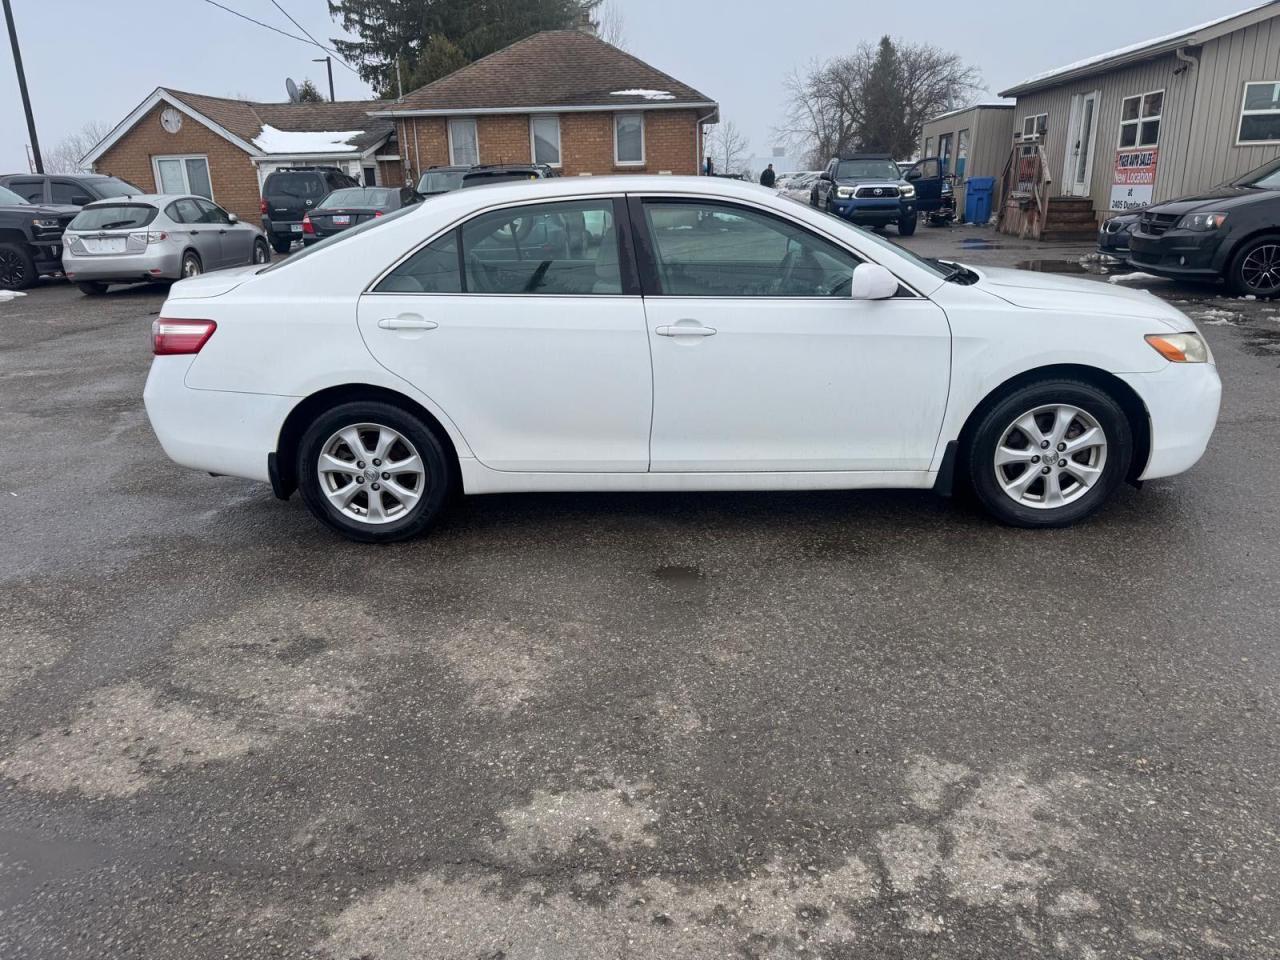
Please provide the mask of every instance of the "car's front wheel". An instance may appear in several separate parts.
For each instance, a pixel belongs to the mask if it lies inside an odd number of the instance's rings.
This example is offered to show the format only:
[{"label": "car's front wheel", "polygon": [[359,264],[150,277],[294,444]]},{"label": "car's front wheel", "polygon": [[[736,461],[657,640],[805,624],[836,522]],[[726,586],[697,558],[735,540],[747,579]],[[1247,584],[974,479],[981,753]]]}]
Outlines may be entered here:
[{"label": "car's front wheel", "polygon": [[1280,296],[1280,235],[1268,235],[1251,240],[1237,253],[1228,269],[1226,279],[1233,293],[1242,296],[1254,296],[1264,300]]},{"label": "car's front wheel", "polygon": [[1052,380],[1026,385],[1010,393],[990,408],[972,433],[965,453],[972,489],[987,511],[1004,523],[1024,527],[1060,527],[1074,523],[1097,511],[1127,474],[1133,454],[1132,432],[1125,412],[1111,395],[1093,384],[1072,380]]},{"label": "car's front wheel", "polygon": [[259,265],[269,263],[271,258],[270,250],[266,241],[262,239],[258,239],[254,241],[251,263],[255,265]]},{"label": "car's front wheel", "polygon": [[36,283],[37,275],[33,258],[26,244],[14,242],[0,243],[0,289],[15,290],[24,290]]},{"label": "car's front wheel", "polygon": [[311,512],[323,523],[352,540],[374,543],[404,540],[423,532],[439,515],[449,496],[452,481],[446,454],[439,440],[421,420],[396,406],[376,401],[357,401],[337,406],[318,417],[307,430],[298,447],[297,473],[300,491]]},{"label": "car's front wheel", "polygon": [[917,216],[914,214],[910,216],[901,218],[898,222],[898,231],[900,236],[911,236],[915,233],[917,225]]}]

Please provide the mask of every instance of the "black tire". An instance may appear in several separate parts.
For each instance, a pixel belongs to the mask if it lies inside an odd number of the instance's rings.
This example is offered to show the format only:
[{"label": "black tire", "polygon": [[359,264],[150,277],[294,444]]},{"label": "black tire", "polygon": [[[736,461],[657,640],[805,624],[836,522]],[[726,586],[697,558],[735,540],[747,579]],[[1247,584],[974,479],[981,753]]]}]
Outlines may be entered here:
[{"label": "black tire", "polygon": [[256,265],[269,263],[271,259],[270,249],[266,241],[262,239],[256,239],[253,245],[253,249],[251,255],[250,263]]},{"label": "black tire", "polygon": [[[1114,397],[1097,386],[1078,380],[1056,379],[1037,382],[1015,389],[989,408],[973,430],[966,450],[962,451],[972,492],[991,515],[1007,525],[1029,528],[1065,527],[1085,518],[1099,509],[1128,473],[1133,455],[1132,431],[1127,416]],[[1040,507],[1017,501],[1001,487],[997,472],[1003,469],[1006,483],[1023,477],[1022,466],[997,467],[994,462],[998,446],[1016,420],[1040,407],[1067,404],[1087,413],[1101,429],[1106,440],[1105,461],[1097,478],[1060,507]],[[1024,467],[1034,475],[1048,468],[1056,474],[1057,466],[1045,466],[1039,461]],[[1043,497],[1046,481],[1033,478],[1027,492],[1035,498],[1038,483]],[[1070,497],[1077,481],[1067,470],[1067,483],[1074,485],[1063,493]],[[1073,421],[1072,430],[1083,425]],[[1027,449],[1034,451],[1034,446],[1027,442]]]},{"label": "black tire", "polygon": [[202,262],[198,254],[195,251],[189,250],[183,253],[180,270],[180,279],[198,276],[203,272]]},{"label": "black tire", "polygon": [[[1225,275],[1228,288],[1237,296],[1254,296],[1260,299],[1273,299],[1280,296],[1280,234],[1269,234],[1247,241],[1234,255]],[[1269,274],[1262,271],[1269,267]]]},{"label": "black tire", "polygon": [[898,231],[899,235],[904,237],[911,236],[916,232],[918,218],[914,214],[908,218],[903,218],[898,221]]},{"label": "black tire", "polygon": [[106,294],[108,285],[104,282],[96,281],[85,281],[76,283],[77,288],[85,295],[90,296],[100,296]]},{"label": "black tire", "polygon": [[[296,468],[300,492],[309,509],[322,523],[351,540],[366,543],[388,543],[408,539],[422,533],[435,521],[450,498],[453,478],[447,454],[437,437],[420,419],[400,408],[380,401],[353,401],[333,408],[320,415],[305,432],[298,446]],[[377,424],[397,432],[411,444],[423,465],[423,489],[413,506],[402,516],[377,524],[350,517],[331,502],[323,486],[325,481],[318,468],[319,457],[326,444],[340,431],[360,424]],[[372,477],[367,488],[355,494],[354,509],[367,511],[368,499],[372,485],[378,478]],[[384,497],[395,499],[393,493],[383,492],[377,495],[385,505]]]},{"label": "black tire", "polygon": [[274,251],[279,254],[287,255],[291,249],[292,241],[290,238],[281,238],[274,235],[271,239],[271,245]]},{"label": "black tire", "polygon": [[13,290],[24,290],[34,285],[38,277],[31,251],[26,244],[11,242],[0,243],[0,289]]}]

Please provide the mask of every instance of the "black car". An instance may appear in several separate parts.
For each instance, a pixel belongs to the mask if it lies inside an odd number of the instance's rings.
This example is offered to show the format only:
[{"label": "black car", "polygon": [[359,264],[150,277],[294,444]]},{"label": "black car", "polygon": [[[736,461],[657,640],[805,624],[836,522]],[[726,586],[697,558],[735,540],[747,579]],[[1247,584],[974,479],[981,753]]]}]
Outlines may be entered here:
[{"label": "black car", "polygon": [[1129,262],[1139,270],[1159,276],[1191,280],[1224,280],[1231,293],[1266,298],[1280,297],[1280,158],[1227,184],[1192,197],[1156,204],[1144,210],[1130,238]]},{"label": "black car", "polygon": [[79,211],[78,207],[66,205],[33,204],[5,187],[0,186],[0,289],[21,290],[33,285],[40,276],[62,276],[62,236],[67,226]]},{"label": "black car", "polygon": [[1105,221],[1099,230],[1097,252],[1124,263],[1128,261],[1130,251],[1129,247],[1131,234],[1136,227],[1141,216],[1140,212],[1117,215]]},{"label": "black car", "polygon": [[148,192],[127,181],[110,175],[77,173],[73,174],[16,174],[0,175],[0,184],[34,204],[66,205],[80,207],[97,200],[140,195]]},{"label": "black car", "polygon": [[361,186],[356,180],[336,167],[308,166],[281,168],[268,174],[263,184],[261,199],[262,226],[276,253],[287,253],[293,240],[303,238],[303,217],[316,205],[336,189]]},{"label": "black car", "polygon": [[344,188],[334,191],[303,217],[303,245],[309,245],[359,224],[421,201],[422,197],[409,187],[375,187]]}]

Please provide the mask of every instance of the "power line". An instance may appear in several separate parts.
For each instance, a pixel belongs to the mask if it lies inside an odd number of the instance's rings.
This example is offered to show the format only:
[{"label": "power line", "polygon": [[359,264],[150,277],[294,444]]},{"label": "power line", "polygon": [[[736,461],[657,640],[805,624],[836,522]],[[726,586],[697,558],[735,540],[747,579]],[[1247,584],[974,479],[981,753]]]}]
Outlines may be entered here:
[{"label": "power line", "polygon": [[[319,46],[323,49],[328,50],[312,39],[308,39],[288,32],[253,18],[229,7],[223,5],[215,0],[203,0],[207,3],[230,14],[281,35],[309,45]],[[345,61],[343,65],[355,72]]]},{"label": "power line", "polygon": [[342,57],[337,51],[323,45],[300,23],[276,0],[272,0],[273,5],[296,27],[304,33],[311,41],[314,45],[331,54],[343,65],[353,72],[357,72]]}]

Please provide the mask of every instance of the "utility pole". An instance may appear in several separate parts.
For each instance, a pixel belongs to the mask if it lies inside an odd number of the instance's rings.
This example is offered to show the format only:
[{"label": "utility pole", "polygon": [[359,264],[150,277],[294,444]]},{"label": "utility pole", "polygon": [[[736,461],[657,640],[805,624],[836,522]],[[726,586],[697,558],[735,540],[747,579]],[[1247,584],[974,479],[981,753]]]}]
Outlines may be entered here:
[{"label": "utility pole", "polygon": [[36,173],[43,174],[43,164],[25,77],[15,25],[9,0],[2,0],[6,19],[19,86],[24,108]]},{"label": "utility pole", "polygon": [[[322,62],[326,63],[328,75],[328,79],[330,94],[330,98],[331,102],[335,102],[332,63],[331,57],[327,57],[314,59],[313,62]],[[6,4],[9,1],[5,0]]]}]

